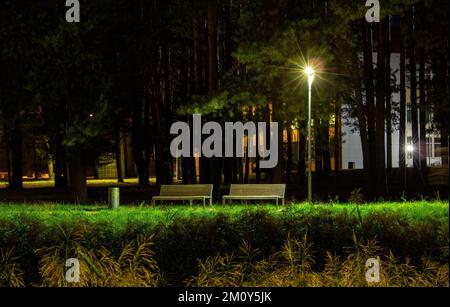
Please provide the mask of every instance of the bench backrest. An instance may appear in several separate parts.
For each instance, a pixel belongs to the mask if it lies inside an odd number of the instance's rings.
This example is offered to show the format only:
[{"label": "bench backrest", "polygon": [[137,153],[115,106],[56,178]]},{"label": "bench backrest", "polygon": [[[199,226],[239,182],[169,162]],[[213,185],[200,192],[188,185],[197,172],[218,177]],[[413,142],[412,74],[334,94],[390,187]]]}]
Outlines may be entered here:
[{"label": "bench backrest", "polygon": [[232,184],[230,190],[230,196],[248,196],[252,195],[261,196],[277,196],[284,197],[285,193],[285,189],[286,185],[284,184]]},{"label": "bench backrest", "polygon": [[210,197],[212,196],[213,186],[212,184],[196,184],[192,185],[161,185],[160,196],[205,196]]}]

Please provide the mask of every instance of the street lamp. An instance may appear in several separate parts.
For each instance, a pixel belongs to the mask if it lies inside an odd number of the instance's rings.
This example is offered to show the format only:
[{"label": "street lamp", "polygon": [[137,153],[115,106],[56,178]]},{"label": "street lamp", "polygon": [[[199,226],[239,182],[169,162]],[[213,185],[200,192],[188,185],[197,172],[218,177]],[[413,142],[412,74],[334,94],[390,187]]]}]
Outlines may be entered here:
[{"label": "street lamp", "polygon": [[309,66],[305,68],[304,73],[307,75],[308,79],[308,201],[312,203],[312,173],[311,150],[311,124],[312,126],[311,119],[311,108],[312,102],[311,104],[312,88],[312,84],[315,76],[315,72],[313,68]]},{"label": "street lamp", "polygon": [[406,149],[408,153],[410,153],[414,152],[414,146],[412,145],[407,145]]},{"label": "street lamp", "polygon": [[[412,144],[408,144],[406,147],[406,151],[408,155],[407,154],[407,159],[409,159],[409,155],[413,155],[414,150],[415,150],[413,145]],[[407,162],[406,165],[408,164]],[[413,158],[414,160],[414,157]]]}]

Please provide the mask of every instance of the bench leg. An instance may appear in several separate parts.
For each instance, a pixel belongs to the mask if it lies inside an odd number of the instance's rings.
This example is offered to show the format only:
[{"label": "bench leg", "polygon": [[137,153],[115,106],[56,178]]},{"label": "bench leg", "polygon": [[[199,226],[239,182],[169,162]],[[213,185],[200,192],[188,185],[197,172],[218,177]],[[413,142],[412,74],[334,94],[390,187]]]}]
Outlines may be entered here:
[{"label": "bench leg", "polygon": [[286,205],[285,204],[285,200],[286,199],[282,198],[282,206]]},{"label": "bench leg", "polygon": [[276,198],[276,206],[278,206],[278,198]]},{"label": "bench leg", "polygon": [[193,204],[193,200],[189,200],[190,206],[194,205]]},{"label": "bench leg", "polygon": [[203,207],[207,206],[206,205],[206,200],[204,197],[202,201],[203,203]]}]

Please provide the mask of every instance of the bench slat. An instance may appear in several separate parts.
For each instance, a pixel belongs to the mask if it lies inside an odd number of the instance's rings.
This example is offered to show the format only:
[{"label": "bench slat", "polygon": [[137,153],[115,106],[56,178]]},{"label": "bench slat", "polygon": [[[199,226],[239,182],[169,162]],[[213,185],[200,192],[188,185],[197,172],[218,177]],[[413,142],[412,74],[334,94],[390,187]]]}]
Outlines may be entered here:
[{"label": "bench slat", "polygon": [[277,205],[280,199],[284,206],[285,200],[284,201],[286,184],[232,184],[230,188],[230,194],[222,197],[222,203],[224,206],[227,200],[233,201],[231,200],[271,200],[269,199],[275,200]]},{"label": "bench slat", "polygon": [[264,196],[272,196],[276,195],[277,196],[284,197],[285,193],[285,184],[232,184],[230,190],[230,196],[245,196],[249,195]]},{"label": "bench slat", "polygon": [[161,185],[160,196],[200,196],[211,197],[212,193],[213,185]]}]

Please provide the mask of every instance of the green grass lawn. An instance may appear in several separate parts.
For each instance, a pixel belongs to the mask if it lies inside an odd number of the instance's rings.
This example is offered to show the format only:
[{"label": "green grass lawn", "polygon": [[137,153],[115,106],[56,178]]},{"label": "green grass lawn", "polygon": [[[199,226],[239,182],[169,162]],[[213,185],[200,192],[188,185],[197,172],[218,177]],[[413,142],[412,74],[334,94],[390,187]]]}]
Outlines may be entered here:
[{"label": "green grass lawn", "polygon": [[212,218],[218,215],[228,215],[230,219],[237,218],[243,213],[250,211],[264,210],[275,216],[285,216],[316,215],[330,214],[335,215],[345,213],[356,216],[360,214],[363,219],[367,214],[386,213],[396,213],[414,221],[433,219],[448,221],[449,213],[449,202],[429,201],[421,201],[419,202],[385,203],[356,205],[352,204],[300,204],[284,206],[266,205],[229,205],[225,206],[217,205],[204,207],[200,205],[188,206],[158,206],[154,207],[146,206],[123,206],[116,210],[109,210],[106,205],[87,206],[77,205],[45,204],[41,205],[0,204],[0,219],[13,219],[20,216],[36,219],[47,225],[58,224],[62,222],[74,222],[79,221],[96,222],[111,222],[117,227],[125,226],[130,222],[134,222],[150,224],[169,223],[177,218]]}]

